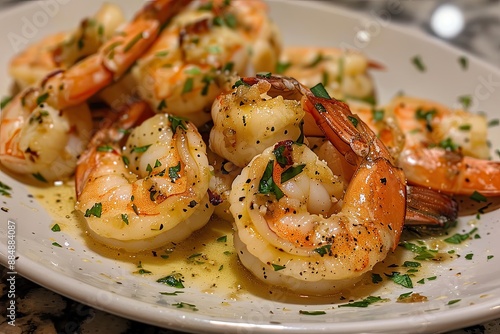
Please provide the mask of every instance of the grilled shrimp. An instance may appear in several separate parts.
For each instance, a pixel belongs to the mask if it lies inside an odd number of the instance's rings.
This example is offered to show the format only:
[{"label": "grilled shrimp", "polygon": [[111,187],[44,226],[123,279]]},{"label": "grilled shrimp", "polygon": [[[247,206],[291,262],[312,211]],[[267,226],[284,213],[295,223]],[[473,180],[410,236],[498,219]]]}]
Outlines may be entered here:
[{"label": "grilled shrimp", "polygon": [[[86,116],[72,115],[58,118],[57,116],[73,113],[73,109],[86,110],[83,104],[96,93],[120,77],[153,42],[158,34],[162,24],[186,5],[189,1],[158,0],[154,2],[149,2],[123,30],[120,34],[115,35],[100,47],[98,51],[66,70],[58,70],[49,74],[40,82],[27,88],[17,95],[9,105],[2,111],[0,123],[0,162],[8,169],[16,173],[36,175],[39,180],[50,181],[64,178],[73,172],[77,160],[73,158],[78,156],[90,137],[87,126]],[[59,163],[51,164],[67,157],[64,169],[60,170]],[[41,148],[49,142],[56,151]],[[44,132],[44,142],[40,143],[36,136]],[[75,127],[74,121],[81,122],[85,125]],[[45,131],[52,127],[57,127],[58,131]],[[58,135],[66,128],[66,136]],[[70,155],[62,154],[66,151],[71,151]],[[60,121],[64,124],[55,124]]]},{"label": "grilled shrimp", "polygon": [[348,101],[353,100],[360,100],[368,102],[372,104],[375,102],[375,89],[373,81],[368,72],[370,67],[378,67],[374,63],[368,60],[362,53],[352,50],[344,50],[332,47],[328,48],[322,47],[285,47],[281,56],[280,62],[276,69],[277,73],[294,78],[306,86],[311,87],[321,82],[331,96],[340,99]]},{"label": "grilled shrimp", "polygon": [[405,134],[405,145],[398,159],[398,165],[403,168],[409,182],[451,194],[468,195],[478,192],[485,196],[500,196],[500,162],[496,161],[486,160],[489,156],[489,148],[487,142],[487,120],[482,116],[459,110],[454,111],[444,106],[434,102],[404,96],[396,98],[384,108],[385,113],[394,117]]},{"label": "grilled shrimp", "polygon": [[229,92],[220,94],[213,103],[212,110],[212,118],[214,125],[210,133],[209,147],[216,153],[239,167],[245,167],[254,156],[260,153],[266,148],[279,141],[290,139],[297,140],[302,136],[301,124],[305,114],[298,101],[291,99],[286,99],[282,96],[270,97],[268,93],[272,87],[268,81],[258,79],[250,85],[243,83]]},{"label": "grilled shrimp", "polygon": [[390,153],[364,123],[350,113],[347,105],[333,99],[317,97],[299,84],[288,85],[285,78],[284,94],[291,91],[287,87],[301,90],[303,108],[317,120],[318,125],[339,151],[356,170],[345,192],[340,178],[306,146],[289,140],[280,142],[256,156],[235,180],[230,197],[231,211],[235,220],[235,245],[242,263],[258,278],[273,285],[283,286],[298,293],[313,294],[328,294],[353,284],[396,248],[403,226],[406,208],[406,190],[404,174],[395,166]]},{"label": "grilled shrimp", "polygon": [[85,57],[95,53],[104,42],[112,37],[116,30],[125,20],[122,11],[117,5],[109,4],[104,4],[94,16],[81,21],[76,30],[70,33],[58,33],[46,37],[39,42],[32,45],[17,55],[11,60],[9,68],[9,73],[21,89],[34,84],[45,77],[49,73],[60,68],[66,69]]},{"label": "grilled shrimp", "polygon": [[160,112],[172,113],[187,118],[199,126],[210,120],[210,107],[214,99],[220,92],[230,88],[230,73],[247,73],[252,66],[258,71],[269,67],[268,62],[276,63],[273,55],[278,53],[277,47],[269,48],[267,41],[277,36],[268,30],[271,24],[267,17],[266,6],[259,0],[254,1],[204,2],[179,14],[162,33],[156,43],[138,62],[132,72],[137,81],[141,97],[150,103],[151,107]]},{"label": "grilled shrimp", "polygon": [[156,248],[171,242],[179,242],[207,223],[213,211],[207,192],[211,175],[211,168],[208,163],[205,145],[195,126],[191,123],[166,114],[159,114],[148,119],[132,130],[122,151],[119,144],[106,135],[96,140],[91,148],[80,159],[76,174],[78,199],[75,207],[84,219],[91,237],[112,248],[117,248],[132,252]]}]

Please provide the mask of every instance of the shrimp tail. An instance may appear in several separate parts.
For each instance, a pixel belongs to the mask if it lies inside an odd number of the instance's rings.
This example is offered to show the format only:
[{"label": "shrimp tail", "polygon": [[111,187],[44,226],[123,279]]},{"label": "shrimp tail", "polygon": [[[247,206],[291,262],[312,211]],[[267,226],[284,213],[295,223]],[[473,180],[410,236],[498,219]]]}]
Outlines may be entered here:
[{"label": "shrimp tail", "polygon": [[405,221],[405,229],[418,234],[427,234],[438,235],[443,233],[456,222],[458,215],[458,203],[452,197],[437,191],[428,188],[416,186],[407,186],[407,209]]}]

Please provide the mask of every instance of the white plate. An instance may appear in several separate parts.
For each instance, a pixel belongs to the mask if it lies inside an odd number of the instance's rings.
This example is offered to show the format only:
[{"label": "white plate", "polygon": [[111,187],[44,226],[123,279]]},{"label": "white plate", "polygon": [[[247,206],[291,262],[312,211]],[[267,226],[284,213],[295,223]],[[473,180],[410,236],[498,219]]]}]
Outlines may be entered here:
[{"label": "white plate", "polygon": [[[16,266],[18,273],[50,289],[97,308],[129,318],[160,326],[187,331],[210,332],[276,332],[345,333],[370,332],[399,333],[445,331],[500,317],[500,245],[496,228],[499,224],[500,212],[484,214],[477,223],[481,239],[471,240],[459,251],[462,255],[474,253],[472,261],[463,257],[432,268],[437,279],[415,287],[413,291],[426,295],[430,301],[423,303],[403,304],[395,302],[398,295],[412,290],[401,288],[373,290],[370,294],[390,298],[390,302],[374,304],[367,308],[339,308],[334,305],[303,305],[276,301],[253,295],[244,295],[238,300],[231,300],[217,294],[203,293],[195,288],[186,289],[181,298],[166,299],[158,293],[165,290],[146,278],[131,274],[131,267],[100,254],[86,244],[77,234],[63,233],[56,235],[50,229],[52,218],[34,199],[28,197],[28,191],[23,185],[6,175],[0,173],[0,180],[13,187],[12,198],[0,197],[0,207],[9,208],[8,212],[0,211],[0,261],[7,264],[7,218],[16,222],[17,259]],[[286,44],[294,44],[354,47],[366,53],[373,59],[385,64],[386,70],[374,74],[382,103],[401,91],[435,100],[451,105],[457,104],[457,97],[466,94],[473,96],[473,110],[487,112],[491,118],[498,116],[500,77],[500,71],[470,56],[467,70],[461,69],[458,60],[462,53],[420,34],[389,24],[392,12],[398,7],[387,7],[384,22],[374,16],[364,17],[323,4],[310,1],[274,1],[270,3],[273,17],[280,27]],[[70,28],[83,16],[94,12],[99,4],[93,1],[74,1],[53,0],[44,2],[31,2],[1,13],[0,24],[2,52],[0,53],[1,77],[6,78],[6,63],[19,45],[36,40],[49,33]],[[420,56],[427,69],[424,73],[417,70],[410,60],[416,55]],[[199,311],[177,308],[171,304],[177,301],[195,304]],[[461,218],[457,232],[470,231],[469,217]],[[500,147],[500,131],[491,131],[492,149]],[[314,316],[299,314],[299,310],[325,310],[327,314]],[[130,1],[127,11],[130,16],[140,2]],[[361,31],[370,36],[369,42],[357,39]],[[7,82],[2,79],[0,92],[8,92]],[[55,240],[61,244],[61,248],[50,245]],[[448,305],[449,300],[458,300],[458,304]],[[118,277],[122,284],[113,283]],[[125,1],[117,1],[124,7]]]}]

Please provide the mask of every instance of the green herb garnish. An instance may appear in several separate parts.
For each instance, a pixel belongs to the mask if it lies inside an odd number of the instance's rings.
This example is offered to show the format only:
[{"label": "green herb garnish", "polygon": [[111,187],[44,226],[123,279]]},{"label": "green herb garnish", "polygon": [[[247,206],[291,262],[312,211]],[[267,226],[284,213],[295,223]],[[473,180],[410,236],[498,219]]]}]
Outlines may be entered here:
[{"label": "green herb garnish", "polygon": [[100,218],[102,213],[102,203],[98,202],[100,203],[95,203],[92,208],[86,210],[85,214],[83,215],[86,217],[94,216],[98,218]]},{"label": "green herb garnish", "polygon": [[183,281],[184,283],[182,274],[178,273],[174,273],[172,274],[164,277],[157,280],[156,282],[161,283],[177,288],[184,288]]},{"label": "green herb garnish", "polygon": [[318,253],[321,257],[329,253],[332,245],[330,244],[314,249],[314,252]]},{"label": "green herb garnish", "polygon": [[175,134],[178,128],[182,129],[183,130],[187,130],[186,119],[179,117],[170,115],[169,114],[168,119],[171,123],[171,128],[174,134]]},{"label": "green herb garnish", "polygon": [[367,307],[372,304],[378,302],[383,301],[385,300],[378,296],[368,296],[368,297],[360,301],[358,301],[346,304],[342,304],[337,307],[363,307],[363,308]]},{"label": "green herb garnish", "polygon": [[299,310],[299,314],[306,315],[323,315],[327,313],[324,311],[311,311]]},{"label": "green herb garnish", "polygon": [[414,65],[420,72],[424,72],[426,69],[426,68],[420,56],[419,55],[415,55],[411,60]]},{"label": "green herb garnish", "polygon": [[282,270],[286,268],[286,266],[279,265],[275,264],[272,264],[272,266],[275,272],[276,271]]},{"label": "green herb garnish", "polygon": [[331,98],[327,91],[322,83],[319,83],[310,89],[313,94],[317,97],[328,99],[332,99]]},{"label": "green herb garnish", "polygon": [[136,146],[132,148],[131,153],[142,153],[146,152],[151,145],[152,144],[148,145],[147,145],[139,147]]}]

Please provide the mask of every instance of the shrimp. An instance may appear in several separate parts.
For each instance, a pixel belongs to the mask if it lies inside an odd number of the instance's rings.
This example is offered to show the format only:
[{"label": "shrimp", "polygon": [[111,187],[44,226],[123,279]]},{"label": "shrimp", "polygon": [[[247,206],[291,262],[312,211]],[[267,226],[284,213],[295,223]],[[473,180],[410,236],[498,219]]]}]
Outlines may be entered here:
[{"label": "shrimp", "polygon": [[9,73],[21,89],[34,84],[42,79],[49,73],[59,68],[67,69],[79,60],[96,52],[101,45],[107,40],[111,38],[115,31],[125,20],[122,11],[117,5],[109,4],[104,4],[94,16],[86,19],[82,20],[77,29],[71,33],[57,33],[46,37],[37,43],[30,46],[11,60],[9,68]]},{"label": "shrimp", "polygon": [[276,69],[276,73],[284,75],[288,77],[292,77],[308,87],[312,87],[319,82],[323,84],[330,96],[347,101],[355,100],[359,100],[374,104],[376,99],[374,83],[368,71],[369,68],[380,67],[380,66],[369,60],[362,53],[352,50],[345,50],[336,48],[316,47],[289,47],[284,49]]},{"label": "shrimp", "polygon": [[[267,35],[275,37],[275,34],[263,32],[270,30],[265,5],[259,1],[204,2],[179,14],[162,33],[155,44],[138,62],[132,72],[138,83],[140,96],[150,103],[151,107],[159,112],[173,113],[191,120],[199,127],[210,120],[210,107],[214,99],[220,92],[230,89],[231,73],[248,73],[249,64],[255,63],[254,67],[258,70],[268,68],[264,63],[275,60],[272,55],[278,52],[275,48],[265,48]],[[252,52],[248,51],[254,46]]]},{"label": "shrimp", "polygon": [[360,120],[351,114],[347,105],[334,99],[317,97],[298,83],[288,84],[286,79],[281,79],[282,87],[299,88],[303,108],[314,117],[329,139],[356,170],[345,192],[341,180],[305,145],[288,140],[277,143],[255,157],[235,180],[230,197],[230,209],[235,220],[235,246],[243,265],[262,281],[285,287],[297,293],[312,294],[327,294],[352,285],[396,248],[403,228],[406,208],[406,188],[404,173],[394,165],[391,155],[370,129]]},{"label": "shrimp", "polygon": [[233,222],[233,219],[229,209],[229,197],[233,181],[240,173],[242,168],[238,167],[231,162],[217,155],[208,148],[207,152],[209,163],[213,168],[213,175],[210,181],[209,192],[210,203],[214,206],[214,214],[223,219],[229,222]]},{"label": "shrimp", "polygon": [[453,111],[442,105],[429,101],[404,96],[396,98],[383,108],[387,114],[394,117],[405,134],[405,146],[398,159],[398,163],[404,170],[409,182],[450,194],[463,195],[470,195],[477,192],[485,196],[500,196],[500,161],[485,160],[489,155],[489,149],[486,136],[487,132],[487,120],[482,116],[459,110]]},{"label": "shrimp", "polygon": [[[436,235],[444,233],[451,226],[455,223],[458,216],[458,203],[451,197],[440,192],[423,187],[412,185],[414,186],[407,185],[407,207],[404,228],[418,234],[431,234]],[[355,171],[328,139],[317,137],[306,137],[307,141],[310,148],[322,161],[326,162],[330,169],[335,170],[336,174],[340,177],[342,182],[347,185],[350,181]],[[364,120],[367,115],[363,115],[360,119]],[[394,158],[390,147],[387,147],[393,157]],[[379,138],[385,137],[377,134]]]},{"label": "shrimp", "polygon": [[290,139],[297,140],[302,136],[301,124],[305,114],[298,101],[291,99],[285,99],[281,96],[272,97],[268,94],[273,86],[267,81],[259,77],[250,85],[243,83],[229,92],[220,94],[214,102],[212,108],[212,118],[214,125],[210,133],[209,147],[216,153],[239,167],[245,167],[254,156],[260,153],[266,148],[279,141]]},{"label": "shrimp", "polygon": [[[58,70],[46,76],[41,82],[27,88],[19,94],[14,99],[2,112],[0,123],[0,162],[8,169],[16,173],[37,175],[39,180],[50,181],[67,177],[74,170],[76,159],[65,160],[65,170],[51,170],[52,166],[51,159],[61,157],[50,150],[42,150],[40,146],[49,143],[60,148],[55,153],[60,152],[72,145],[73,136],[66,136],[67,140],[51,135],[59,133],[36,128],[40,127],[49,128],[53,126],[56,119],[54,115],[70,113],[73,107],[80,106],[96,93],[120,77],[154,41],[159,32],[161,25],[186,5],[189,1],[158,0],[154,2],[149,2],[123,30],[122,34],[117,34],[100,47],[98,51],[66,70]],[[77,132],[78,142],[88,142],[91,136],[84,128]],[[66,122],[60,129],[67,128],[69,132],[74,130],[73,122]],[[34,134],[46,131],[43,143],[39,142]],[[52,110],[50,118],[44,118],[47,114],[46,110]],[[45,122],[29,122],[33,119],[37,120],[41,117]],[[82,152],[78,149],[71,156],[77,156]],[[48,166],[50,168],[41,172],[42,168]],[[38,166],[38,162],[43,162],[42,167]],[[77,145],[80,149],[86,145]]]},{"label": "shrimp", "polygon": [[166,114],[159,114],[148,119],[131,131],[123,150],[113,141],[98,140],[99,146],[93,146],[83,155],[75,176],[79,181],[76,208],[85,222],[89,233],[94,239],[110,247],[133,252],[156,248],[171,242],[179,242],[207,223],[213,211],[210,205],[207,192],[211,175],[211,169],[208,163],[205,145],[194,124]]}]

